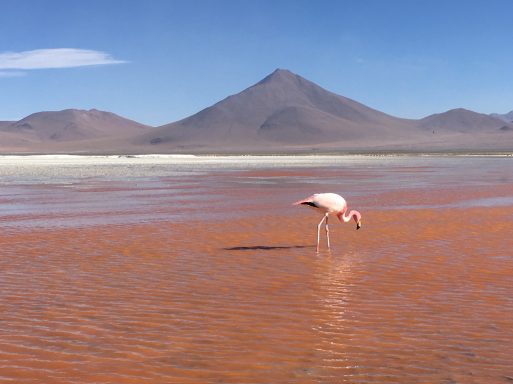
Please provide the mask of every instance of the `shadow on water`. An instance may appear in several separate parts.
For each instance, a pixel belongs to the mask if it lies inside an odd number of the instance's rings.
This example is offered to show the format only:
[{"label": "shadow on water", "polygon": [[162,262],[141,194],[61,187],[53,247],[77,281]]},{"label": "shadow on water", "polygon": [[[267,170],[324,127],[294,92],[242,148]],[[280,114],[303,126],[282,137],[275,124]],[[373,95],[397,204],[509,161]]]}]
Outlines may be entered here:
[{"label": "shadow on water", "polygon": [[309,248],[313,248],[316,246],[274,246],[259,245],[255,246],[242,246],[223,248],[223,250],[233,250],[237,251],[254,250],[267,250],[288,249],[298,249]]}]

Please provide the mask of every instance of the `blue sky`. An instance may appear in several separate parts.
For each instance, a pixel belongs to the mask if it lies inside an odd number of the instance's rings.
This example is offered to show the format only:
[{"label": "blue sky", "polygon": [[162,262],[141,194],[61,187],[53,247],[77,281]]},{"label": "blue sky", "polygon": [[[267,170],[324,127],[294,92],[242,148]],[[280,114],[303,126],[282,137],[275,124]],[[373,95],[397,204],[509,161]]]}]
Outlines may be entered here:
[{"label": "blue sky", "polygon": [[135,0],[0,0],[0,120],[15,120],[37,111],[73,108],[107,110],[149,125],[160,125],[181,119],[255,83],[277,68],[286,68],[330,90],[387,113],[401,117],[417,118],[459,107],[486,113],[504,113],[513,109],[513,0],[428,0],[356,0],[352,1],[298,0],[193,0],[187,1]]}]

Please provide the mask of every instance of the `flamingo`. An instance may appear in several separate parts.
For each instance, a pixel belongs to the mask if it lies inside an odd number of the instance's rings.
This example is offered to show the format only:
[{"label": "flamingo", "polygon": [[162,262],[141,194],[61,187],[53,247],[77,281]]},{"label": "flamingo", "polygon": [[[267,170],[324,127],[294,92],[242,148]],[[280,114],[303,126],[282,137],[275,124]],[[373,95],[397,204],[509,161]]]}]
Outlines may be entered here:
[{"label": "flamingo", "polygon": [[318,193],[292,204],[295,205],[306,205],[311,207],[324,214],[323,219],[318,223],[317,240],[317,251],[319,251],[320,237],[320,232],[323,221],[325,223],[325,228],[327,239],[327,244],[329,250],[330,248],[330,244],[328,222],[328,216],[332,214],[336,215],[341,222],[349,222],[353,218],[356,223],[356,228],[357,230],[361,228],[361,213],[355,210],[351,210],[346,216],[347,206],[347,201],[341,196],[334,193]]}]

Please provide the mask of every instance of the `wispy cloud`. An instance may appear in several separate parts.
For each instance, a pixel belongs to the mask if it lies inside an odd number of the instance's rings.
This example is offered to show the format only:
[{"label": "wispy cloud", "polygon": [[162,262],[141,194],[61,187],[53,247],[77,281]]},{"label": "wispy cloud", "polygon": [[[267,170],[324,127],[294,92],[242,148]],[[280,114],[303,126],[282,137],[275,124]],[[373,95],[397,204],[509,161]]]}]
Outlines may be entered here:
[{"label": "wispy cloud", "polygon": [[19,52],[8,52],[0,53],[0,71],[0,76],[6,77],[11,76],[17,76],[15,70],[28,70],[58,68],[70,68],[97,65],[117,64],[126,63],[126,61],[118,60],[114,59],[110,54],[100,51],[71,48],[58,48],[56,49],[42,49]]},{"label": "wispy cloud", "polygon": [[0,78],[13,77],[20,77],[25,75],[25,72],[19,71],[0,71]]}]

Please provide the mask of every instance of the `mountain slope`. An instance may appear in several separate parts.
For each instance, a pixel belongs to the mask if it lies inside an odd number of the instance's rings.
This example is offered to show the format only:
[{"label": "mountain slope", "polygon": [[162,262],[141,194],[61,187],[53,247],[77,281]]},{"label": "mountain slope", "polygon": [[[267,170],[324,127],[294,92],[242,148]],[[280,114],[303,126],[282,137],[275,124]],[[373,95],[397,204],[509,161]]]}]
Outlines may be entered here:
[{"label": "mountain slope", "polygon": [[183,120],[156,128],[138,139],[139,143],[153,144],[157,147],[164,148],[187,146],[224,147],[245,147],[275,145],[308,145],[341,141],[364,140],[370,137],[386,139],[411,132],[412,121],[390,116],[347,98],[334,94],[307,80],[286,70],[278,69],[261,81],[239,93],[231,96],[200,112]]},{"label": "mountain slope", "polygon": [[430,115],[418,121],[418,127],[421,129],[445,132],[476,133],[480,132],[483,133],[495,131],[505,126],[505,122],[498,118],[488,115],[475,112],[461,108],[447,111],[443,113]]},{"label": "mountain slope", "polygon": [[68,142],[82,140],[89,140],[102,138],[133,135],[142,133],[145,130],[146,126],[130,120],[121,117],[112,113],[100,111],[94,109],[86,111],[84,110],[68,109],[61,111],[51,111],[35,113],[26,117],[19,121],[0,125],[0,130],[23,138],[27,140],[33,140],[40,143],[47,142]]},{"label": "mountain slope", "polygon": [[501,114],[495,113],[490,114],[490,116],[498,118],[504,121],[509,123],[513,123],[513,110],[505,114]]},{"label": "mountain slope", "polygon": [[0,130],[4,129],[5,128],[14,123],[16,122],[14,121],[0,121]]}]

